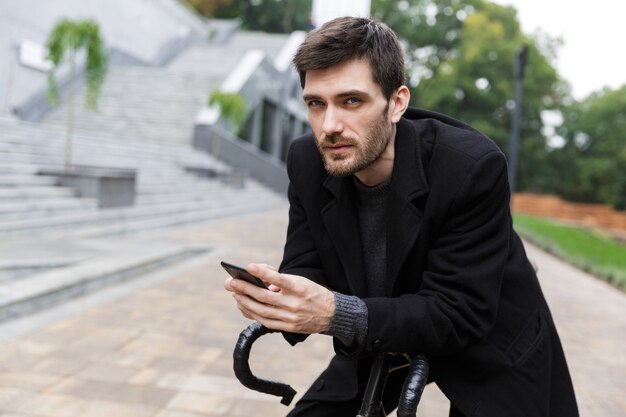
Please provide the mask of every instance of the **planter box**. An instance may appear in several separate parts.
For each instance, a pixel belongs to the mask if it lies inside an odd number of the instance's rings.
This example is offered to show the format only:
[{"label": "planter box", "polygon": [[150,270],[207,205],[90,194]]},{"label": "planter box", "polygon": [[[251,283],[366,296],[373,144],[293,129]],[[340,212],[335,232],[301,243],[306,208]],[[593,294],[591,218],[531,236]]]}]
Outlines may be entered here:
[{"label": "planter box", "polygon": [[60,185],[74,188],[80,197],[96,198],[98,202],[98,207],[103,208],[130,206],[134,204],[135,195],[136,171],[131,169],[125,169],[98,167],[81,166],[74,166],[69,169],[61,168],[43,169],[39,171],[40,175],[58,176]]}]

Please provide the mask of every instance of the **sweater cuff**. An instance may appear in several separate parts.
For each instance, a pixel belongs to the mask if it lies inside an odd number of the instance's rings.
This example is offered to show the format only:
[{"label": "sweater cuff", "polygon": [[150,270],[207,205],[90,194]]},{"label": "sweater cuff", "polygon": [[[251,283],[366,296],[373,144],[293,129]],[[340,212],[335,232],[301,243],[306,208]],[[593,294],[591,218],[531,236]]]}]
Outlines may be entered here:
[{"label": "sweater cuff", "polygon": [[335,292],[335,313],[331,322],[330,328],[325,334],[338,338],[341,342],[347,346],[361,345],[364,341],[366,337],[368,328],[368,312],[367,307],[363,300],[355,296],[349,296]]}]

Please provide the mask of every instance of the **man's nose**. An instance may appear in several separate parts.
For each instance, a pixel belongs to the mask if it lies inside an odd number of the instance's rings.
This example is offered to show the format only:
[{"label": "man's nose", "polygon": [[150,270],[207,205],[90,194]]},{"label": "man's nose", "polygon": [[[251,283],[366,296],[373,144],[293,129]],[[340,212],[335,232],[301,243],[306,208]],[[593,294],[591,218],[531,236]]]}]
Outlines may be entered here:
[{"label": "man's nose", "polygon": [[322,128],[323,133],[327,136],[331,136],[339,134],[343,131],[343,125],[340,111],[331,107],[328,107],[324,115],[323,123]]}]

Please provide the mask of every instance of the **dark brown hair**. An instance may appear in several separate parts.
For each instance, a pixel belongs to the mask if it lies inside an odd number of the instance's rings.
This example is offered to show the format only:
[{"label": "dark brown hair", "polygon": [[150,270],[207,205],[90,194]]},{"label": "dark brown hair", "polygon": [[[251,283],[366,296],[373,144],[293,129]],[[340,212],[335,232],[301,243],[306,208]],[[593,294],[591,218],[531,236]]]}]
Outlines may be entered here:
[{"label": "dark brown hair", "polygon": [[369,62],[374,82],[379,84],[386,99],[389,100],[394,91],[404,84],[404,59],[402,49],[396,35],[390,28],[383,24],[366,18],[348,17],[340,17],[327,22],[319,28],[309,33],[298,49],[293,59],[293,63],[300,76],[301,85],[304,89],[306,72],[310,70],[326,69],[354,59],[365,59]]}]

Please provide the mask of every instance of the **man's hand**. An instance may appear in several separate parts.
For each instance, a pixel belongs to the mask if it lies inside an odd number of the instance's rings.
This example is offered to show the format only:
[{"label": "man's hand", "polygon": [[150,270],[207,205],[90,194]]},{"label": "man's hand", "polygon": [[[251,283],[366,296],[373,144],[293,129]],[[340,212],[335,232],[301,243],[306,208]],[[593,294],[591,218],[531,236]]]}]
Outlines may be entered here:
[{"label": "man's hand", "polygon": [[260,288],[241,280],[229,278],[224,284],[225,289],[232,292],[238,307],[245,317],[259,322],[270,329],[297,333],[311,334],[323,332],[329,329],[335,310],[335,296],[331,291],[301,276],[282,274],[270,266],[261,264],[250,264],[246,269],[252,274],[260,278],[269,286],[270,290]]}]

